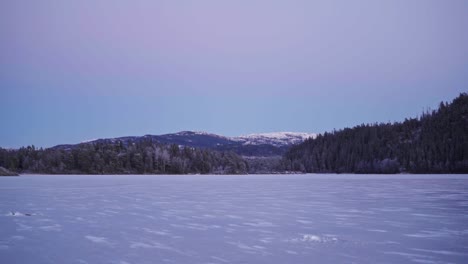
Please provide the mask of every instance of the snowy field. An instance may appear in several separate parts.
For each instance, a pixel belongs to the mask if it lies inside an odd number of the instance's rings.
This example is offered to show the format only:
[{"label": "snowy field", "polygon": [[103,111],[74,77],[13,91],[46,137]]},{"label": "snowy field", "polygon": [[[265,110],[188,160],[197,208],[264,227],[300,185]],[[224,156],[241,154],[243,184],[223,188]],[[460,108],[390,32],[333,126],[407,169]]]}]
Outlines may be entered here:
[{"label": "snowy field", "polygon": [[230,176],[30,176],[0,178],[0,263],[113,263],[117,264],[138,263],[324,263],[468,263],[468,175],[314,175]]}]

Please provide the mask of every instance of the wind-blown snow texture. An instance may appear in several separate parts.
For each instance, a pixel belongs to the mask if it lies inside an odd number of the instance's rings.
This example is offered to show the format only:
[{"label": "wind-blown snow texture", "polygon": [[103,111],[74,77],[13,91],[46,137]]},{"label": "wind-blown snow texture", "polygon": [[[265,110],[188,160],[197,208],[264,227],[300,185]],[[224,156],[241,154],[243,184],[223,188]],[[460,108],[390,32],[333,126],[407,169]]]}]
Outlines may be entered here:
[{"label": "wind-blown snow texture", "polygon": [[468,175],[393,175],[389,176],[367,175],[203,176],[40,176],[35,175],[0,179],[0,263],[269,263],[462,263],[468,260]]}]

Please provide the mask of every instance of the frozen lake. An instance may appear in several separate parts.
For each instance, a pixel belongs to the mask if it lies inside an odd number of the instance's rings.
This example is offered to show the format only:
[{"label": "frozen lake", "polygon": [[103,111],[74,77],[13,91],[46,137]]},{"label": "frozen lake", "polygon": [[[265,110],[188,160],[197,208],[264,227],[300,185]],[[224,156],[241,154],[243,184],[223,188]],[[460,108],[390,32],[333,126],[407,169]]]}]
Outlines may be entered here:
[{"label": "frozen lake", "polygon": [[389,263],[468,263],[468,175],[354,175],[176,176],[30,176],[0,178],[0,263],[113,263],[117,264],[136,263]]}]

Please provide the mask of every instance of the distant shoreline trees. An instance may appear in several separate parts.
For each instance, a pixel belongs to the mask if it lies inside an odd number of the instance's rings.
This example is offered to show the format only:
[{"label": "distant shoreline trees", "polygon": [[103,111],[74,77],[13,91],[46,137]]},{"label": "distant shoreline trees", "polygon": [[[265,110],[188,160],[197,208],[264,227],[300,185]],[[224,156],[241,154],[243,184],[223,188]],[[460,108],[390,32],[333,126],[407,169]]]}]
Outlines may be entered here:
[{"label": "distant shoreline trees", "polygon": [[22,173],[71,174],[198,174],[240,174],[247,173],[248,165],[241,157],[232,152],[222,152],[205,149],[198,149],[187,147],[180,147],[176,145],[165,145],[149,140],[143,140],[125,145],[120,141],[113,143],[104,143],[100,142],[80,144],[76,147],[68,149],[51,148],[38,150],[33,146],[24,147],[17,150],[10,150],[0,149],[0,165],[10,170]]}]

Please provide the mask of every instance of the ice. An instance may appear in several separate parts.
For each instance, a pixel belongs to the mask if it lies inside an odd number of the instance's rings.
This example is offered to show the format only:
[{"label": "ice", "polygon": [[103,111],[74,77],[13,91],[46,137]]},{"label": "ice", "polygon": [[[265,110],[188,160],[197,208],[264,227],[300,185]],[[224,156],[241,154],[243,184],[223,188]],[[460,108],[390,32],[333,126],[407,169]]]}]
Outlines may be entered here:
[{"label": "ice", "polygon": [[54,176],[24,175],[14,179],[0,180],[0,263],[113,263],[117,264],[142,263],[403,263],[464,263],[468,256],[468,175],[259,175],[237,176],[206,175],[192,176],[160,176],[60,175]]}]

